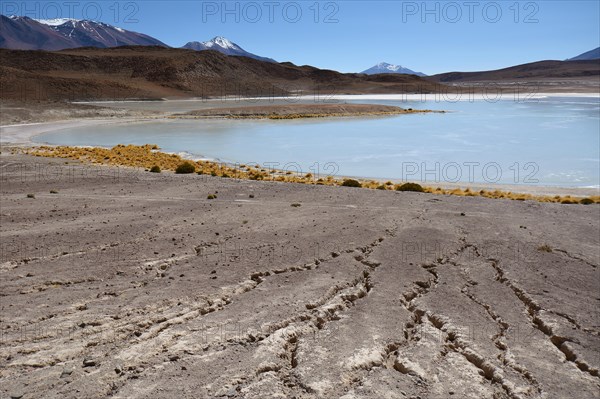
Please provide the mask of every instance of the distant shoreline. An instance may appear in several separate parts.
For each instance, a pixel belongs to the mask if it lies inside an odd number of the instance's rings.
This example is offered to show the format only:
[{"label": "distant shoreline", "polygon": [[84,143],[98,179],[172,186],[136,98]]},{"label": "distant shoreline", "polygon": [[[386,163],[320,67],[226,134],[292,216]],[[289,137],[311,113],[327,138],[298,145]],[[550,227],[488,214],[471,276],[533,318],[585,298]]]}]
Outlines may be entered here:
[{"label": "distant shoreline", "polygon": [[426,113],[434,112],[441,113],[445,111],[418,110],[408,109],[395,106],[391,106],[375,104],[320,104],[263,105],[259,106],[229,107],[211,108],[180,113],[171,115],[170,118],[201,118],[252,119],[270,119],[274,120],[285,119],[328,118],[351,117],[374,116],[387,116],[407,114]]},{"label": "distant shoreline", "polygon": [[[320,102],[325,103],[337,101],[367,100],[365,101],[378,100],[435,101],[438,97],[446,95],[453,96],[453,93],[420,93],[384,94],[334,94],[330,96],[325,96]],[[215,103],[220,102],[237,102],[241,103],[245,102],[266,100],[279,101],[286,101],[291,105],[297,105],[297,102],[306,101],[315,102],[315,95],[299,95],[300,96],[277,97],[279,96],[267,97],[258,97],[220,96],[204,98],[199,97],[173,98],[164,98],[148,100],[143,101],[149,102],[163,102],[175,101]],[[600,99],[600,93],[592,92],[542,92],[538,93],[528,93],[531,95],[526,99],[531,100],[553,97],[594,98]],[[114,99],[109,100],[73,101],[72,104],[106,104],[139,102],[143,100],[131,99]],[[487,95],[479,93],[465,93],[464,98],[452,99],[452,101],[486,101],[495,96],[491,94]],[[514,100],[515,94],[513,91],[501,93],[497,100]],[[451,88],[458,88],[461,86],[448,86]],[[524,91],[523,96],[528,95]]]}]

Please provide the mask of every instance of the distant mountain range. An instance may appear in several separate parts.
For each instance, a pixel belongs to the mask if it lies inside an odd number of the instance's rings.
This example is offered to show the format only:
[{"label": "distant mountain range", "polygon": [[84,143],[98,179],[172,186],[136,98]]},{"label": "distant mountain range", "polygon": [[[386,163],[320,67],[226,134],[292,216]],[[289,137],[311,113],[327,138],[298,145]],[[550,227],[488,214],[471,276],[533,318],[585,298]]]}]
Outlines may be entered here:
[{"label": "distant mountain range", "polygon": [[[591,71],[584,71],[577,69],[573,70],[572,65],[562,68],[560,66],[560,61],[541,61],[502,69],[495,71],[469,72],[452,72],[434,75],[432,76],[434,81],[458,81],[482,79],[495,79],[491,76],[507,78],[513,72],[518,71],[517,78],[530,77],[540,77],[547,73],[555,77],[566,77],[572,74],[576,76],[581,73],[588,73]],[[360,73],[369,75],[382,74],[411,74],[423,77],[429,76],[423,73],[414,71],[399,65],[395,65],[384,62],[382,62]],[[600,47],[566,60],[567,61],[577,61],[600,60]],[[528,70],[526,66],[535,65],[534,70]],[[501,71],[509,71],[505,77],[502,73],[495,73]]]},{"label": "distant mountain range", "polygon": [[405,74],[411,74],[419,76],[428,76],[423,73],[414,71],[410,69],[397,65],[390,64],[385,62],[382,62],[360,73],[371,75],[388,73]]},{"label": "distant mountain range", "polygon": [[147,35],[126,30],[103,23],[86,20],[66,19],[37,20],[26,17],[15,16],[7,17],[0,14],[0,47],[12,49],[35,50],[58,50],[88,46],[102,48],[132,45],[150,46],[154,45],[167,47],[164,43]]},{"label": "distant mountain range", "polygon": [[[0,48],[27,50],[46,50],[51,51],[84,47],[110,48],[129,45],[170,47],[159,40],[147,35],[127,30],[104,23],[87,20],[82,20],[62,18],[58,19],[38,20],[27,17],[0,15]],[[243,56],[267,62],[277,62],[271,58],[263,57],[248,52],[236,44],[223,37],[218,36],[209,41],[202,42],[194,41],[188,43],[181,48],[199,51],[206,50],[216,50],[226,55],[237,56]]]},{"label": "distant mountain range", "polygon": [[267,62],[277,62],[270,58],[263,57],[250,53],[243,49],[238,45],[221,36],[218,36],[209,41],[201,42],[195,41],[189,42],[181,48],[199,51],[206,50],[215,50],[221,52],[222,54],[234,56],[243,56]]},{"label": "distant mountain range", "polygon": [[572,58],[569,59],[569,61],[586,60],[591,60],[600,59],[600,47],[597,48],[589,51]]},{"label": "distant mountain range", "polygon": [[[151,46],[170,47],[157,39],[141,33],[130,31],[101,22],[63,18],[57,19],[34,19],[23,16],[8,16],[0,15],[0,48],[26,50],[46,50],[51,51],[87,47],[105,48],[125,46]],[[430,80],[443,82],[482,79],[490,79],[494,76],[507,78],[514,73],[516,78],[537,77],[549,74],[553,77],[589,76],[595,74],[593,66],[583,65],[566,65],[561,66],[561,62],[600,60],[600,47],[565,61],[546,61],[539,63],[531,63],[535,70],[529,70],[522,66],[511,67],[496,71],[475,72],[471,73],[455,72],[436,75]],[[195,41],[186,43],[182,48],[198,51],[214,50],[226,55],[247,57],[264,62],[275,63],[273,59],[256,55],[245,50],[238,45],[223,37],[218,36],[209,41],[201,42]],[[393,74],[411,74],[423,77],[428,75],[397,65],[382,62],[362,72],[368,75]]]}]

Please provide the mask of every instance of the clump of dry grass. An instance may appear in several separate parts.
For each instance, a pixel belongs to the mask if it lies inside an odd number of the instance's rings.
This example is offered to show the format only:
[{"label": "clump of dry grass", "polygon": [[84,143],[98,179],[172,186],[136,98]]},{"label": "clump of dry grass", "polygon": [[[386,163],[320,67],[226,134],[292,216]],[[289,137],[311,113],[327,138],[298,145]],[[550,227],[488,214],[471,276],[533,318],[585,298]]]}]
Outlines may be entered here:
[{"label": "clump of dry grass", "polygon": [[410,183],[405,183],[396,187],[396,191],[404,191],[419,192],[423,192],[425,191],[422,186],[416,183],[412,183],[408,182]]},{"label": "clump of dry grass", "polygon": [[345,187],[353,187],[358,188],[362,187],[361,183],[357,180],[353,179],[345,179],[342,183],[341,185]]},{"label": "clump of dry grass", "polygon": [[196,165],[189,161],[184,161],[184,162],[178,165],[175,171],[176,174],[190,174],[195,173],[196,169]]},{"label": "clump of dry grass", "polygon": [[[41,146],[17,150],[34,156],[72,159],[96,164],[142,168],[147,170],[155,167],[162,171],[175,171],[182,163],[187,162],[194,167],[198,174],[222,177],[229,177],[246,180],[260,180],[334,186],[342,185],[347,179],[336,179],[331,176],[316,179],[312,174],[298,174],[288,171],[262,169],[259,165],[241,165],[237,168],[209,161],[191,161],[183,159],[179,155],[160,152],[157,145],[149,144],[141,146],[127,145],[118,145],[112,148],[98,148],[62,146]],[[477,196],[495,199],[506,199],[522,201],[530,200],[535,201],[568,204],[600,204],[600,196],[594,196],[586,198],[577,198],[569,196],[547,196],[508,192],[497,190],[491,191],[485,190],[475,191],[459,188],[449,189],[426,187],[421,187],[423,192],[441,195],[470,196]],[[360,184],[352,186],[370,189],[391,190],[402,186],[394,186],[392,182],[388,181],[383,184],[374,180],[355,180]]]}]

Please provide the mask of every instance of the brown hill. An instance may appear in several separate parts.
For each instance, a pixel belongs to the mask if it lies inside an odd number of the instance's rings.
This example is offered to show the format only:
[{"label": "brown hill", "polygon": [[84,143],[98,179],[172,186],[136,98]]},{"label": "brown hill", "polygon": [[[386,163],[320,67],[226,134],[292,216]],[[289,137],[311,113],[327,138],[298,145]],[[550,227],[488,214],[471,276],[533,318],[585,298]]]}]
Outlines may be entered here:
[{"label": "brown hill", "polygon": [[297,66],[290,63],[281,64],[264,62],[244,57],[227,56],[213,51],[198,52],[189,50],[157,47],[126,47],[104,49],[92,48],[73,49],[56,52],[9,50],[0,49],[0,83],[2,87],[1,98],[24,100],[71,100],[180,97],[247,96],[276,96],[317,95],[324,99],[333,94],[431,92],[439,89],[439,85],[411,75],[371,76],[348,74],[306,66]]},{"label": "brown hill", "polygon": [[542,61],[514,66],[497,70],[473,72],[454,72],[444,73],[427,77],[425,79],[436,82],[446,83],[473,82],[491,81],[498,82],[520,80],[559,79],[582,78],[598,78],[600,75],[600,60],[588,60],[584,61]]}]

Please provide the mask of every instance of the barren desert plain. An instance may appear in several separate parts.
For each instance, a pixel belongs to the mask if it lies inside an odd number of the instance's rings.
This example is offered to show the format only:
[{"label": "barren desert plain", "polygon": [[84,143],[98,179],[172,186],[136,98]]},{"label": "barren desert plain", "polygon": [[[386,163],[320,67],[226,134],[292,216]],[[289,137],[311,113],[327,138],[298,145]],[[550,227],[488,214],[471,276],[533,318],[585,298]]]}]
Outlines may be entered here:
[{"label": "barren desert plain", "polygon": [[4,148],[0,157],[2,176],[2,334],[0,384],[2,398],[195,398],[202,397],[277,398],[596,398],[599,390],[599,209],[598,205],[566,204],[234,179],[204,175],[152,174],[141,169],[93,165],[77,161],[10,153]]}]

